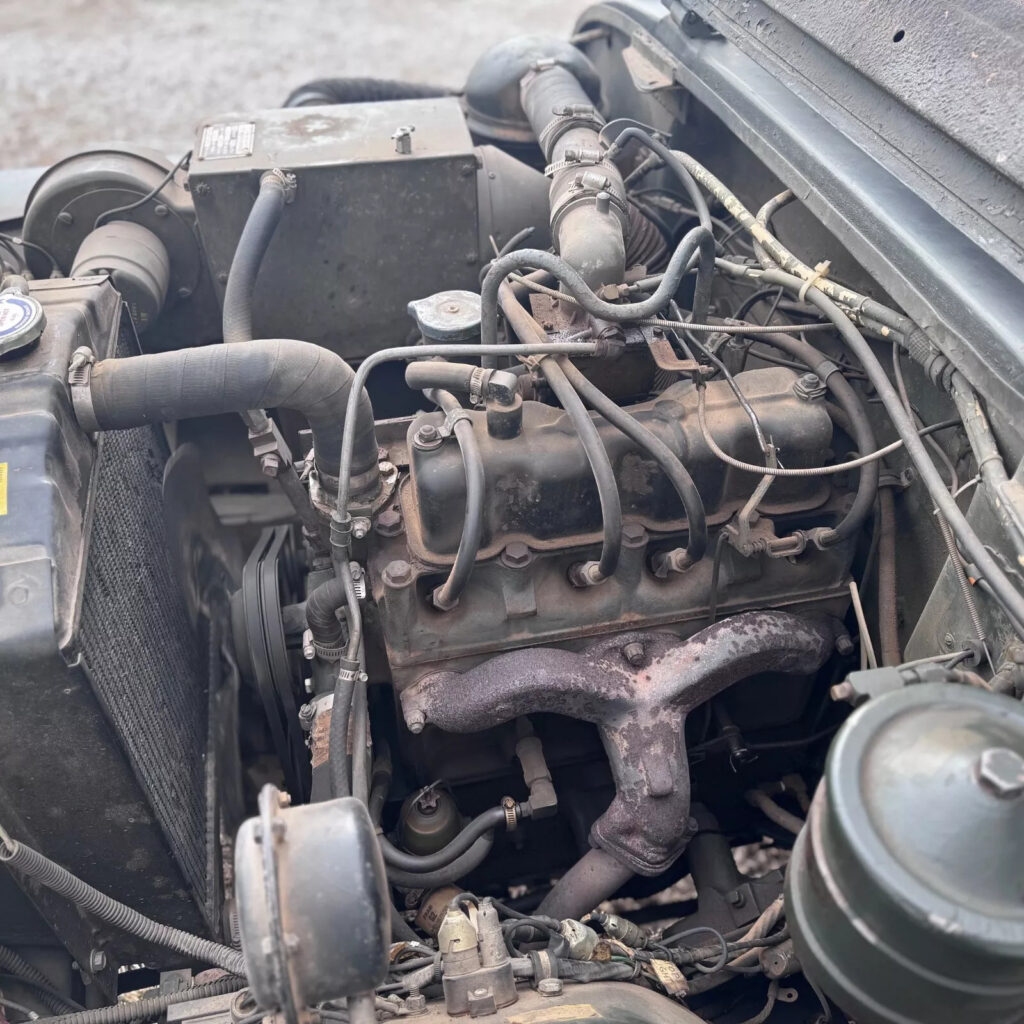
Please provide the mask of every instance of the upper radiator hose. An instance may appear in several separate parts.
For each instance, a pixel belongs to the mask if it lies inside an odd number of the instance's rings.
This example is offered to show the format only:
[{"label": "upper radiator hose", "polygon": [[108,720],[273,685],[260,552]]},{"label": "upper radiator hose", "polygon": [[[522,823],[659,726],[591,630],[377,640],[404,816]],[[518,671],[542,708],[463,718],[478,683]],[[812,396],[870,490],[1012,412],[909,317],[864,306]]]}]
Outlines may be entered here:
[{"label": "upper radiator hose", "polygon": [[623,179],[613,162],[602,158],[598,133],[605,123],[574,73],[552,60],[535,62],[521,81],[521,103],[547,159],[552,180],[549,193],[552,237],[559,255],[578,271],[592,289],[623,281],[625,271],[626,239],[630,220]]},{"label": "upper radiator hose", "polygon": [[[351,367],[335,353],[308,342],[287,339],[251,341],[244,345],[220,345],[99,361],[93,366],[87,386],[89,401],[75,400],[77,419],[85,430],[124,429],[179,419],[273,407],[291,408],[306,417],[313,434],[315,461],[322,485],[333,491],[337,486],[345,411],[354,376]],[[364,390],[358,402],[352,470],[353,493],[365,497],[379,487],[377,450],[372,407]]]}]

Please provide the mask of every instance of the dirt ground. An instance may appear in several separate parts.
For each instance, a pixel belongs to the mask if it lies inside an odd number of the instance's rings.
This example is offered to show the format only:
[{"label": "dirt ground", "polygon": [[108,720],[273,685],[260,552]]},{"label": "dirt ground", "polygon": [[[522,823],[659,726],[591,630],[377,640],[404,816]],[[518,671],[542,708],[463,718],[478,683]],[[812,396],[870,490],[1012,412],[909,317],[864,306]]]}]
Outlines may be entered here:
[{"label": "dirt ground", "polygon": [[245,0],[0,0],[0,167],[40,166],[95,143],[126,140],[178,155],[191,145],[193,127],[201,117],[223,111],[279,106],[293,87],[315,77],[353,75],[405,78],[459,87],[474,59],[488,46],[516,33],[568,34],[586,2],[579,0],[294,0],[290,3]]}]

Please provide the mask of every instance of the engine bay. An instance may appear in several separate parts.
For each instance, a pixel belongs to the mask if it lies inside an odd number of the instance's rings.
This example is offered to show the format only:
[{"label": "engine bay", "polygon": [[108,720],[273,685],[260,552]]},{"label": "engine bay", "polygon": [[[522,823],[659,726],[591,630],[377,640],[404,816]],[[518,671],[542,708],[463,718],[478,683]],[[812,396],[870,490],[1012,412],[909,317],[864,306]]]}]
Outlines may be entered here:
[{"label": "engine bay", "polygon": [[[868,222],[789,151],[782,118],[762,128],[779,157],[731,119],[728,85],[710,73],[729,62],[742,95],[737,41],[680,4],[594,7],[572,39],[514,38],[480,55],[462,92],[382,79],[308,82],[279,109],[208,116],[179,161],[127,144],[74,153],[45,171],[0,239],[0,1006],[11,1023],[43,1016],[71,1024],[322,1022],[489,1016],[508,1024],[590,1021],[1014,1024],[1024,1019],[1024,591],[1020,351],[985,350],[980,307],[973,332],[920,305],[934,280],[883,270],[908,238],[871,241]],[[1017,277],[1003,288],[1008,310],[1024,296]]]}]

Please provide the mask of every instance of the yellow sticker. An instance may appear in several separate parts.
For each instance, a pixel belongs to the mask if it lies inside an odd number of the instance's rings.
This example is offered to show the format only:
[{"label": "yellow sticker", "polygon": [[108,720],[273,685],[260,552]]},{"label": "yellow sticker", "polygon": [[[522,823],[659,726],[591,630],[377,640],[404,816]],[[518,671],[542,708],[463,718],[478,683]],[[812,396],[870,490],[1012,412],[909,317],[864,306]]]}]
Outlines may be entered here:
[{"label": "yellow sticker", "polygon": [[8,473],[8,463],[0,463],[0,516],[6,515],[8,510],[7,505]]},{"label": "yellow sticker", "polygon": [[688,984],[684,976],[676,965],[667,960],[651,959],[650,965],[658,981],[669,995],[685,995],[688,991]]},{"label": "yellow sticker", "polygon": [[578,1021],[602,1017],[592,1004],[570,1004],[516,1013],[508,1016],[508,1024],[558,1024],[562,1022]]}]

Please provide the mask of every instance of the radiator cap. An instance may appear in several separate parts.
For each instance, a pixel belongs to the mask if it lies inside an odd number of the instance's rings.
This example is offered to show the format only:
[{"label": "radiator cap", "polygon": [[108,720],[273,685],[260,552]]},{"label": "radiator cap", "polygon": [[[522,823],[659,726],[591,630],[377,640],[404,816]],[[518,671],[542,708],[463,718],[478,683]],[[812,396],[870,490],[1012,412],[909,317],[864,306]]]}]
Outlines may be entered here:
[{"label": "radiator cap", "polygon": [[5,356],[35,343],[39,338],[45,326],[45,316],[41,304],[34,298],[14,290],[7,290],[0,294],[0,356]]},{"label": "radiator cap", "polygon": [[960,685],[937,683],[913,686],[872,700],[851,716],[832,745],[824,777],[796,845],[787,875],[787,915],[798,955],[807,974],[861,1024],[892,1024],[923,1020],[933,1024],[1001,1024],[1019,1019],[1024,1006],[1024,875],[1020,867],[1024,825],[1024,706],[1011,698]]}]

